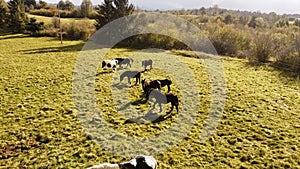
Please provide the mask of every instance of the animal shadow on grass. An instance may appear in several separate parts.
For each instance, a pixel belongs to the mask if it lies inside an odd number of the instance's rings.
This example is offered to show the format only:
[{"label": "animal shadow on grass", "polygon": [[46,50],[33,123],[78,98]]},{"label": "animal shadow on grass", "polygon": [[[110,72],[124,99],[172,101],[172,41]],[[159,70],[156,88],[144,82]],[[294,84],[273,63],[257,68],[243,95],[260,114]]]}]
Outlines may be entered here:
[{"label": "animal shadow on grass", "polygon": [[140,117],[128,119],[124,122],[124,124],[137,123],[145,124],[148,123],[159,123],[168,119],[172,117],[171,113],[170,113],[163,115],[159,115],[156,113],[155,113],[151,110],[149,110],[145,115]]},{"label": "animal shadow on grass", "polygon": [[111,70],[109,71],[103,71],[96,74],[96,76],[99,76],[100,75],[113,73],[113,71]]},{"label": "animal shadow on grass", "polygon": [[[161,115],[157,114],[162,112],[162,110],[161,109],[158,113],[154,112],[154,107],[152,106],[150,110],[143,116],[142,116],[135,118],[127,119],[124,123],[124,124],[135,123],[139,123],[143,124],[148,123],[158,123],[166,120],[172,117],[171,111],[170,111],[165,114],[159,114]],[[144,95],[141,95],[139,100],[133,101],[135,102],[130,102],[125,105],[121,108],[118,110],[123,110],[130,106],[131,104],[134,105],[146,104],[147,103],[147,99],[144,98]]]},{"label": "animal shadow on grass", "polygon": [[122,111],[126,109],[131,105],[135,105],[136,107],[136,105],[145,104],[147,103],[147,100],[142,97],[144,96],[140,96],[140,99],[133,101],[134,102],[129,102],[118,109],[118,111]]},{"label": "animal shadow on grass", "polygon": [[112,87],[117,88],[119,90],[121,90],[125,88],[128,88],[128,85],[124,84],[122,84],[116,83],[118,84],[113,84]]}]

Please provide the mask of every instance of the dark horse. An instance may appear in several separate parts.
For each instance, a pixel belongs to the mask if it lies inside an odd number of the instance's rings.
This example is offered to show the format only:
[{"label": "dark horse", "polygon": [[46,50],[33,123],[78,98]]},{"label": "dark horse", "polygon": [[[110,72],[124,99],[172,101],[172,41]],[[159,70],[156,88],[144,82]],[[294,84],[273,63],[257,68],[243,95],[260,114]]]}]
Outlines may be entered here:
[{"label": "dark horse", "polygon": [[168,86],[168,93],[169,93],[171,89],[170,86],[172,83],[172,81],[168,79],[163,79],[165,80],[156,80],[160,82],[161,86],[161,87]]},{"label": "dark horse", "polygon": [[155,80],[148,82],[147,82],[144,78],[141,83],[142,84],[142,88],[146,96],[149,94],[150,89],[159,89],[160,91],[161,87],[161,83],[157,80]]},{"label": "dark horse", "polygon": [[131,78],[136,78],[136,81],[135,86],[137,83],[141,83],[140,82],[141,73],[137,71],[126,71],[120,75],[120,82],[123,81],[124,77],[127,77],[128,79],[128,83],[131,84]]},{"label": "dark horse", "polygon": [[127,65],[126,68],[129,66],[131,67],[131,63],[133,63],[133,59],[131,58],[115,58],[115,60],[118,60],[119,67],[123,68],[122,67],[122,65],[126,65],[125,64]]},{"label": "dark horse", "polygon": [[147,95],[147,99],[154,98],[155,98],[155,101],[152,109],[154,109],[156,104],[158,103],[160,107],[160,113],[162,110],[162,105],[160,104],[164,104],[171,103],[172,106],[170,112],[173,111],[173,107],[175,106],[178,113],[178,107],[179,103],[178,98],[177,96],[171,93],[169,93],[165,94],[158,90],[154,89],[150,89],[150,90]]},{"label": "dark horse", "polygon": [[152,69],[152,66],[153,62],[150,58],[149,60],[144,60],[142,61],[142,65],[146,71],[146,67],[149,66],[150,66],[150,69]]}]

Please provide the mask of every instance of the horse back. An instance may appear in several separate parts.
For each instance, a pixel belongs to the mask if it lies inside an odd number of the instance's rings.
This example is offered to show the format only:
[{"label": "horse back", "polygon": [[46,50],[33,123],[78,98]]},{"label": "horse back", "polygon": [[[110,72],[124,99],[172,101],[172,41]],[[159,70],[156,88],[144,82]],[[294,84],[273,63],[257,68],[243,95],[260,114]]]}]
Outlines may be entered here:
[{"label": "horse back", "polygon": [[171,93],[167,93],[169,94],[166,94],[168,104],[170,102],[175,104],[178,105],[178,96]]}]

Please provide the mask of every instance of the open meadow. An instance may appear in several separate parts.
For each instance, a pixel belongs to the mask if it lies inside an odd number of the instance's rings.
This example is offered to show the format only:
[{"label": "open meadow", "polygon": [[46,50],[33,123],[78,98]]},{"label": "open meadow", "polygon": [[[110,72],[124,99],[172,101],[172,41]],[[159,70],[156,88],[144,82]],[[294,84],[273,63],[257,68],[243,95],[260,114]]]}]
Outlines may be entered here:
[{"label": "open meadow", "polygon": [[[221,57],[223,64],[226,83],[226,101],[224,111],[215,132],[203,143],[199,143],[199,137],[209,113],[212,93],[210,78],[201,59],[192,57],[188,52],[180,51],[166,51],[155,54],[161,57],[172,54],[186,64],[194,75],[199,96],[199,108],[194,110],[195,115],[195,123],[184,138],[175,145],[168,147],[167,151],[154,155],[159,164],[159,169],[239,168],[300,168],[300,82],[299,75],[279,70],[271,66],[267,63],[256,65],[249,64],[247,60],[225,57]],[[83,168],[102,163],[117,163],[132,158],[117,155],[107,150],[96,142],[85,130],[79,121],[73,101],[72,88],[74,68],[78,56],[84,45],[84,41],[64,41],[62,45],[57,39],[45,37],[33,38],[21,34],[0,36],[0,161],[0,168]],[[103,112],[103,117],[110,126],[118,132],[133,138],[154,137],[170,128],[179,117],[182,107],[182,99],[180,82],[155,65],[153,69],[142,73],[142,78],[151,79],[169,77],[173,82],[171,91],[179,96],[179,113],[173,110],[169,117],[155,123],[126,123],[127,118],[119,113],[111,97],[113,92],[117,89],[116,85],[111,85],[111,79],[118,77],[112,72],[102,69],[99,62],[99,67],[94,86],[97,105]],[[127,77],[119,85],[128,88],[128,96],[133,108],[137,110],[147,111],[152,104],[143,100],[141,85],[136,86],[127,84]],[[137,53],[133,67],[142,71],[141,60],[151,57],[151,53],[122,48],[111,50],[106,58],[125,57],[132,56]],[[170,105],[165,105],[163,113],[170,109]]]}]

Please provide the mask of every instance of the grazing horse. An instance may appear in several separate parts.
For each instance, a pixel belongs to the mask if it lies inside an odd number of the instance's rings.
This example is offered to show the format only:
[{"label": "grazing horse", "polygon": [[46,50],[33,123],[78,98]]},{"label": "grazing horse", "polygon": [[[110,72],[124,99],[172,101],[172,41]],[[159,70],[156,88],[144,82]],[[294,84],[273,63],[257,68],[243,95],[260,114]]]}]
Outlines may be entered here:
[{"label": "grazing horse", "polygon": [[168,79],[163,79],[165,80],[156,80],[160,82],[161,86],[161,87],[168,86],[168,93],[169,93],[171,89],[170,86],[172,83],[172,81]]},{"label": "grazing horse", "polygon": [[154,98],[155,98],[155,102],[153,106],[153,110],[154,109],[156,104],[158,103],[160,107],[160,113],[162,110],[162,105],[160,104],[164,104],[171,103],[172,106],[170,112],[173,111],[173,107],[175,106],[178,113],[178,107],[179,103],[178,98],[177,96],[171,93],[169,93],[165,94],[158,90],[154,89],[150,89],[149,93],[148,91],[147,99]]},{"label": "grazing horse", "polygon": [[111,68],[115,70],[118,63],[118,60],[106,60],[102,61],[102,68],[106,67],[105,66],[109,68]]},{"label": "grazing horse", "polygon": [[120,163],[118,164],[111,164],[107,163],[93,166],[86,169],[157,169],[157,163],[155,159],[151,156],[139,155],[129,161]]},{"label": "grazing horse", "polygon": [[115,60],[118,60],[119,67],[121,68],[123,67],[121,66],[126,64],[127,65],[126,68],[129,66],[131,67],[131,63],[133,63],[133,59],[131,58],[115,58]]},{"label": "grazing horse", "polygon": [[148,82],[147,82],[144,78],[141,83],[142,84],[142,88],[146,96],[147,96],[151,88],[152,89],[159,89],[160,91],[161,87],[161,83],[157,80],[155,80]]},{"label": "grazing horse", "polygon": [[150,69],[154,68],[152,66],[153,62],[150,58],[149,60],[144,60],[142,61],[142,65],[146,71],[146,67],[149,66],[150,66]]},{"label": "grazing horse", "polygon": [[140,83],[141,73],[137,71],[126,71],[120,75],[120,82],[123,81],[123,80],[126,76],[128,79],[128,83],[131,84],[131,78],[136,78],[136,82],[135,85],[138,83]]}]

